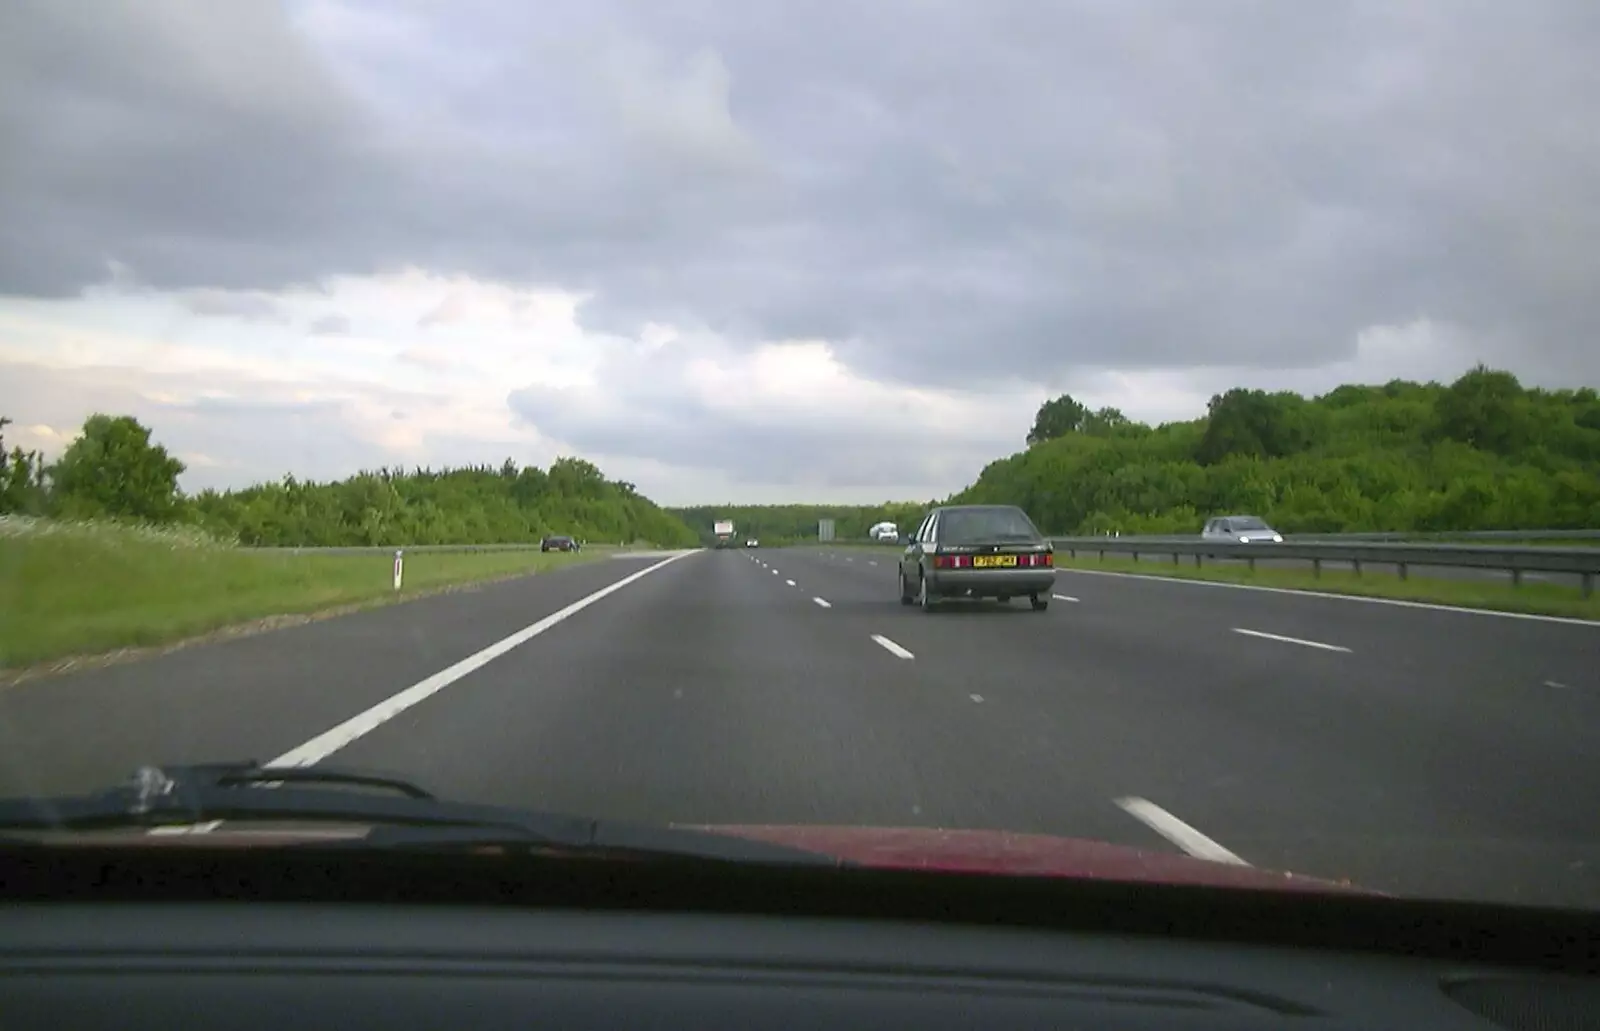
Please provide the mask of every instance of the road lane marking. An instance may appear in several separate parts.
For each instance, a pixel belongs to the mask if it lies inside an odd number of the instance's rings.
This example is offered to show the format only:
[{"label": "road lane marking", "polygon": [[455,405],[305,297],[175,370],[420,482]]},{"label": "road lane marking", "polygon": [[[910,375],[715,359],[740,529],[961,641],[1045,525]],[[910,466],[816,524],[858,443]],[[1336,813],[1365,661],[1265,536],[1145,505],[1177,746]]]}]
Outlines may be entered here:
[{"label": "road lane marking", "polygon": [[151,836],[166,836],[210,833],[222,825],[223,821],[219,820],[214,820],[188,825],[167,825],[154,827],[146,832]]},{"label": "road lane marking", "polygon": [[559,624],[571,616],[648,575],[696,552],[682,552],[652,564],[598,590],[432,675],[270,761],[266,765],[301,767],[315,764],[374,730],[397,715],[427,699],[453,683]]},{"label": "road lane marking", "polygon": [[883,635],[873,634],[871,639],[886,650],[898,657],[904,659],[914,659],[913,653]]},{"label": "road lane marking", "polygon": [[1056,567],[1057,573],[1128,578],[1170,584],[1180,584],[1261,592],[1445,612],[1583,626],[1600,629],[1600,621],[1573,617],[1565,617],[1465,607],[1352,594],[1342,594],[1298,589],[1280,588],[1178,577],[1084,569],[1073,567]]},{"label": "road lane marking", "polygon": [[796,582],[790,578],[785,580],[786,585],[791,586],[796,586]]},{"label": "road lane marking", "polygon": [[1118,806],[1190,855],[1195,857],[1228,864],[1246,866],[1251,865],[1232,852],[1159,806],[1142,798],[1130,796],[1114,800]]},{"label": "road lane marking", "polygon": [[969,697],[973,703],[982,703],[984,700],[983,696],[979,694],[970,694]]},{"label": "road lane marking", "polygon": [[1078,603],[1080,599],[1076,597],[1058,594],[1053,594],[1052,597],[1054,600],[1074,603]]},{"label": "road lane marking", "polygon": [[1314,641],[1279,635],[1242,628],[1233,628],[1235,633],[1262,639],[1298,645],[1323,650],[1346,653],[1351,652],[1351,648]]},{"label": "road lane marking", "polygon": [[772,575],[776,576],[780,575],[780,571],[775,568],[771,569]]},{"label": "road lane marking", "polygon": [[813,597],[813,602],[823,609],[831,608],[830,603],[819,597]]},{"label": "road lane marking", "polygon": [[872,566],[876,566],[879,564],[875,561],[873,561],[869,560],[868,564]]}]

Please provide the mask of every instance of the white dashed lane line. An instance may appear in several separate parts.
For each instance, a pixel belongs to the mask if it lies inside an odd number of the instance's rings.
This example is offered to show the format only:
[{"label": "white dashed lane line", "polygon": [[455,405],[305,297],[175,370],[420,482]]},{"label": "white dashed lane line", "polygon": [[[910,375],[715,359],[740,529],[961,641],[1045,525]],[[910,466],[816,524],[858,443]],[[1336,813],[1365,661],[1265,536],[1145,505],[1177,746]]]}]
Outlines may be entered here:
[{"label": "white dashed lane line", "polygon": [[897,643],[882,635],[873,634],[870,639],[900,659],[914,659],[914,654]]},{"label": "white dashed lane line", "polygon": [[813,602],[820,607],[826,609],[831,607],[830,603],[819,597],[813,597]]},{"label": "white dashed lane line", "polygon": [[1081,600],[1076,597],[1059,594],[1053,594],[1052,597],[1054,600],[1072,603],[1077,603]]},{"label": "white dashed lane line", "polygon": [[1234,865],[1249,866],[1247,862],[1223,846],[1157,805],[1145,799],[1131,796],[1114,800],[1118,806],[1190,855],[1203,859]]},{"label": "white dashed lane line", "polygon": [[785,584],[792,587],[796,586],[796,582],[791,579],[786,579]]},{"label": "white dashed lane line", "polygon": [[1260,639],[1292,644],[1322,650],[1345,653],[1351,652],[1350,648],[1325,643],[1279,635],[1242,628],[1233,628],[1235,633]]}]

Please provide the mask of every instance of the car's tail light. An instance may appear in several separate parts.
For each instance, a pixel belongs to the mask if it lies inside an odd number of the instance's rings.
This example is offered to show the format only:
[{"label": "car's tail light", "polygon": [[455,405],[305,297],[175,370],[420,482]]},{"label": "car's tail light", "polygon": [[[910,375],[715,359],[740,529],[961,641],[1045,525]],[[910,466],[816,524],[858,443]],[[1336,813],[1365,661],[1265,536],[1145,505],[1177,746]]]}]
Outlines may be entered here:
[{"label": "car's tail light", "polygon": [[944,568],[948,569],[972,567],[972,557],[968,555],[935,555],[934,560],[935,568]]}]

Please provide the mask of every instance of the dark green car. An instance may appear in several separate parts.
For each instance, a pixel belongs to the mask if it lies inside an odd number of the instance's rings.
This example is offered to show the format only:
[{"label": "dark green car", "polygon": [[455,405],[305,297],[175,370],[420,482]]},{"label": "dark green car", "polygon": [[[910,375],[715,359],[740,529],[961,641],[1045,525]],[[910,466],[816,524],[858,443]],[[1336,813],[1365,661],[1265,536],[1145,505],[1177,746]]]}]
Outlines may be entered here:
[{"label": "dark green car", "polygon": [[906,539],[899,566],[899,584],[901,604],[918,604],[926,611],[945,598],[994,598],[1004,603],[1017,596],[1027,596],[1035,612],[1047,610],[1054,586],[1053,547],[1019,507],[998,505],[943,506],[930,512]]}]

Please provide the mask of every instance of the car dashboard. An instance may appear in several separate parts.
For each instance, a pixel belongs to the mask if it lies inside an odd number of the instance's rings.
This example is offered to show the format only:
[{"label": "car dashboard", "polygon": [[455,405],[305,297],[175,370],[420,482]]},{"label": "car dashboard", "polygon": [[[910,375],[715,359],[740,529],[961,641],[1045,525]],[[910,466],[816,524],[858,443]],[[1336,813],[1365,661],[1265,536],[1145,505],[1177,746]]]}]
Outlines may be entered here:
[{"label": "car dashboard", "polygon": [[[1120,884],[1066,895],[1050,885],[1032,900],[1048,927],[1018,919],[1028,887],[991,900],[992,923],[979,919],[962,894],[983,878],[943,878],[947,905],[918,912],[915,882],[868,875],[869,896],[890,904],[887,915],[850,915],[850,905],[816,905],[817,873],[780,874],[759,887],[747,872],[723,878],[707,871],[681,870],[670,888],[653,872],[551,870],[533,886],[503,868],[492,876],[450,863],[415,869],[398,881],[377,861],[347,858],[244,874],[219,856],[208,870],[145,867],[137,885],[118,869],[75,891],[17,890],[29,877],[9,867],[0,915],[0,1026],[7,1028],[433,1028],[865,1028],[1374,1029],[1580,1028],[1597,1026],[1600,993],[1582,956],[1594,921],[1562,915],[1524,917],[1523,925],[1448,926],[1421,912],[1413,923],[1384,900],[1315,900],[1284,892],[1240,903],[1268,915],[1261,941],[1231,940],[1197,931],[1191,894]],[[1319,911],[1330,947],[1268,941]],[[1401,932],[1369,949],[1351,947],[1387,920]],[[1223,893],[1218,929],[1240,924],[1233,894]],[[365,890],[345,894],[358,871],[329,864],[366,863]],[[1539,963],[1507,962],[1507,947],[1533,948]],[[1166,934],[1158,913],[1168,901],[1174,905]],[[775,907],[750,904],[770,888]],[[196,890],[207,877],[230,890]]]}]

